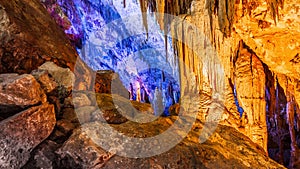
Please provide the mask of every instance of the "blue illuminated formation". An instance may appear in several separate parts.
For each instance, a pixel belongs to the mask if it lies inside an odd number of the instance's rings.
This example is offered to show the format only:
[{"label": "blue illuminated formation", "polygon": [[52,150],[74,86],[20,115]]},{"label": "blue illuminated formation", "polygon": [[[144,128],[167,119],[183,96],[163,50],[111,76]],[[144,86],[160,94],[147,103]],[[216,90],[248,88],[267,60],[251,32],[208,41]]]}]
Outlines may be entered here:
[{"label": "blue illuminated formation", "polygon": [[[164,35],[160,33],[149,33],[148,38],[145,32],[132,34],[132,28],[128,28],[128,23],[122,19],[133,15],[141,14],[139,4],[134,0],[130,0],[126,2],[126,7],[124,9],[123,0],[76,0],[72,1],[66,0],[60,0],[59,4],[71,22],[71,27],[65,32],[77,38],[77,50],[81,57],[89,66],[95,70],[113,70],[119,74],[124,85],[132,94],[131,99],[137,100],[138,99],[143,102],[152,102],[154,97],[155,89],[158,88],[161,92],[165,115],[168,115],[168,107],[179,101],[179,80],[178,65],[173,56],[173,50],[170,44],[168,47],[168,59],[166,59],[165,42]],[[130,26],[137,26],[136,29],[143,29],[134,23]],[[137,98],[137,95],[143,94],[141,98]],[[157,24],[155,29],[160,29]],[[137,21],[142,23],[142,19]],[[169,42],[172,40],[169,38]]]},{"label": "blue illuminated formation", "polygon": [[244,112],[244,110],[239,104],[239,102],[237,98],[236,88],[234,84],[234,97],[235,103],[237,107],[239,114],[240,112],[240,116],[241,118]]}]

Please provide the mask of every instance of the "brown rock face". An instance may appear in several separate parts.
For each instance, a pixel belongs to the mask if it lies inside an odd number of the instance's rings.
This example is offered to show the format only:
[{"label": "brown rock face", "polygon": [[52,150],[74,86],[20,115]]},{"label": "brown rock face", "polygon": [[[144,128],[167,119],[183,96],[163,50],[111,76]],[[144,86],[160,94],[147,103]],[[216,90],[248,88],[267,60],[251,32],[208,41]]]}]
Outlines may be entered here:
[{"label": "brown rock face", "polygon": [[62,67],[69,67],[76,75],[76,81],[75,88],[89,89],[91,84],[90,69],[79,59],[77,60],[78,55],[63,31],[50,16],[39,0],[14,1],[6,0],[0,1],[0,21],[1,25],[0,32],[0,73],[30,73],[31,71],[36,69],[46,61],[52,61]]},{"label": "brown rock face", "polygon": [[126,98],[129,98],[129,93],[125,87],[123,85],[120,79],[119,78],[118,74],[112,71],[97,71],[95,78],[94,91],[97,93],[104,93],[111,94],[111,93],[120,95]]},{"label": "brown rock face", "polygon": [[[38,0],[32,1],[1,1],[1,5],[2,21],[3,25],[1,33],[1,39],[0,41],[2,54],[1,57],[1,72],[17,72],[22,73],[26,72],[28,73],[44,62],[44,61],[49,59],[58,62],[64,66],[70,66],[75,64],[76,60],[76,52],[74,48],[70,46],[70,44],[65,36],[63,32],[49,15],[46,10]],[[22,10],[20,10],[20,6],[22,6]]]},{"label": "brown rock face", "polygon": [[56,122],[54,109],[53,105],[49,105],[48,103],[44,103],[43,105],[30,108],[5,120],[0,123],[1,128],[0,135],[0,145],[1,143],[0,152],[1,157],[0,162],[0,168],[19,168],[25,164],[29,158],[31,150],[34,148],[50,135],[54,127]]},{"label": "brown rock face", "polygon": [[104,166],[104,164],[114,155],[112,154],[107,152],[102,149],[96,144],[92,141],[92,139],[85,135],[87,134],[81,131],[84,131],[80,129],[77,129],[72,135],[69,139],[69,140],[65,142],[63,146],[55,152],[59,155],[59,156],[61,160],[59,166],[61,167],[74,168],[93,168],[98,169]]},{"label": "brown rock face", "polygon": [[21,75],[13,74],[1,74],[0,77],[0,116],[5,117],[12,115],[20,110],[24,109],[27,107],[33,106],[42,103],[46,102],[46,96],[40,85],[35,79],[32,75],[26,74]]},{"label": "brown rock face", "polygon": [[31,74],[33,75],[40,84],[42,88],[47,94],[50,93],[58,87],[58,85],[53,78],[49,75],[48,71],[42,70],[34,70]]}]

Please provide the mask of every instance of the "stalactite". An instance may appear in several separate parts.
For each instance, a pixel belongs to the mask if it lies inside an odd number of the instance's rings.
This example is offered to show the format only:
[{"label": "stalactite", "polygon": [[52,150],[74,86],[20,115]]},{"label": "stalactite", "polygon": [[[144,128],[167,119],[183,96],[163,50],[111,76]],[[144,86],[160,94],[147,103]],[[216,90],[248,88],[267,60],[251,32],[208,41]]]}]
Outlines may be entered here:
[{"label": "stalactite", "polygon": [[148,34],[149,30],[148,29],[147,14],[148,9],[147,2],[146,0],[140,0],[140,4],[142,13],[142,16],[143,24],[145,28],[147,36],[147,40],[148,38]]},{"label": "stalactite", "polygon": [[[213,40],[215,39],[214,32],[214,15],[217,15],[218,19],[219,26],[221,31],[225,37],[230,37],[232,31],[233,25],[236,21],[238,19],[237,16],[236,12],[238,8],[238,3],[241,1],[231,0],[206,0],[206,8],[208,11],[209,16],[210,20],[210,24],[212,39]],[[279,7],[283,9],[284,1],[285,0],[266,0],[267,3],[269,7],[269,9],[276,25],[277,22],[276,22],[279,18]],[[249,0],[242,0],[243,11],[244,15],[246,14],[251,15],[252,11],[252,10],[256,9],[257,5],[255,1]],[[215,43],[215,40],[211,42]]]},{"label": "stalactite", "polygon": [[271,11],[272,16],[275,23],[276,25],[278,18],[279,20],[279,7],[282,8],[283,8],[284,4],[284,0],[266,0],[268,4]]},{"label": "stalactite", "polygon": [[[208,11],[210,20],[210,24],[212,39],[216,38],[215,37],[213,31],[214,31],[213,26],[214,25],[213,21],[214,15],[217,15],[218,19],[219,26],[221,31],[225,37],[229,37],[231,33],[233,24],[234,23],[236,18],[235,15],[237,14],[235,14],[237,7],[235,4],[236,1],[234,0],[206,0],[206,8]],[[215,41],[212,42],[215,43]]]}]

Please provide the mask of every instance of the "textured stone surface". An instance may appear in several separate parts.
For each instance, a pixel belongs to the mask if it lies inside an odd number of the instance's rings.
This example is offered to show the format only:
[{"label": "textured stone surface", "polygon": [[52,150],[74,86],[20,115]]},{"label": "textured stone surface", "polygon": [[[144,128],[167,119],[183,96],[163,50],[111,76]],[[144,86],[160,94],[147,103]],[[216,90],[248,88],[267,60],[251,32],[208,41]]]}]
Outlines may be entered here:
[{"label": "textured stone surface", "polygon": [[133,120],[137,122],[145,122],[153,120],[157,118],[154,116],[153,109],[152,109],[150,104],[144,103],[140,103],[135,101],[131,101],[121,96],[113,94],[112,95],[106,94],[97,94],[96,97],[97,102],[100,110],[95,113],[101,122],[101,117],[103,117],[106,122],[114,124],[124,123],[128,120]]},{"label": "textured stone surface", "polygon": [[[111,153],[107,152],[93,141],[101,139],[100,137],[111,137],[111,133],[108,132],[99,134],[99,129],[103,127],[103,123],[88,123],[84,125],[82,129],[77,130],[63,146],[57,152],[62,157],[61,166],[65,167],[90,168],[138,168],[267,168],[285,168],[267,157],[263,149],[255,146],[256,144],[233,128],[224,126],[219,126],[216,131],[208,141],[202,144],[198,144],[198,136],[199,132],[191,132],[187,138],[170,150],[162,154],[153,157],[137,159],[135,158],[127,158],[114,155],[115,152],[122,151],[125,147],[121,147],[131,143],[129,143],[124,140],[113,140],[121,144],[119,147],[111,147]],[[111,125],[117,130],[125,134],[130,137],[148,137],[156,135],[162,132],[171,125],[175,119],[161,118],[150,124],[140,124],[129,122],[119,125]],[[132,150],[132,151],[140,154],[139,149]]]},{"label": "textured stone surface", "polygon": [[43,105],[30,108],[5,120],[0,123],[1,128],[0,135],[0,154],[0,168],[19,168],[26,163],[30,156],[30,152],[39,144],[49,136],[52,131],[54,127],[56,122],[54,109],[53,105],[49,105],[48,103],[44,103]]},{"label": "textured stone surface", "polygon": [[237,100],[239,101],[239,105],[244,109],[242,123],[240,127],[245,129],[244,133],[254,140],[253,141],[260,145],[267,151],[267,141],[266,106],[265,89],[266,79],[263,65],[256,55],[250,51],[242,44],[240,44],[239,54],[236,58],[234,64],[235,72],[234,76],[235,86],[236,84]]},{"label": "textured stone surface", "polygon": [[[1,41],[0,41],[2,53],[1,58],[1,72],[25,72],[29,73],[40,65],[46,60],[52,60],[58,62],[62,65],[66,65],[70,62],[69,66],[74,65],[76,60],[76,53],[74,49],[70,44],[64,34],[49,15],[43,6],[38,0],[32,1],[1,1],[1,10],[4,15],[3,15],[1,22],[3,22],[3,31],[1,31]],[[19,10],[21,5],[24,10]]]},{"label": "textured stone surface", "polygon": [[59,145],[53,141],[47,140],[46,141],[42,143],[38,146],[36,148],[31,154],[32,154],[32,156],[30,160],[27,164],[22,167],[24,169],[32,169],[43,168],[52,169],[56,167],[56,158],[55,149],[56,151],[59,147]]},{"label": "textured stone surface", "polygon": [[120,95],[126,98],[129,98],[129,94],[127,90],[123,85],[119,78],[118,74],[112,71],[97,71],[95,81],[94,91],[97,93],[104,93],[111,94],[111,93]]},{"label": "textured stone surface", "polygon": [[127,109],[121,105],[118,105],[118,103],[123,105],[130,104],[130,102],[129,100],[117,95],[102,94],[98,94],[97,96],[96,94],[96,98],[100,112],[100,117],[102,117],[109,123],[123,123],[127,121],[128,120],[125,115],[127,115],[127,112],[130,117],[132,117],[133,112],[131,112],[132,109]]},{"label": "textured stone surface", "polygon": [[112,154],[107,152],[102,149],[96,144],[84,133],[79,129],[72,134],[72,135],[64,144],[63,146],[56,151],[60,159],[59,166],[65,168],[100,168],[114,155]]},{"label": "textured stone surface", "polygon": [[32,75],[26,74],[22,75],[12,74],[1,74],[0,77],[0,116],[5,117],[15,114],[19,111],[27,107],[33,106],[42,103],[46,102],[46,96],[40,85],[35,79]]},{"label": "textured stone surface", "polygon": [[77,93],[73,92],[72,95],[72,101],[74,106],[77,107],[89,106],[92,105],[92,104],[88,96],[84,93]]},{"label": "textured stone surface", "polygon": [[[171,26],[172,30],[172,35],[175,40],[174,46],[178,52],[178,56],[185,64],[180,66],[182,80],[183,78],[188,80],[181,83],[192,87],[194,84],[190,77],[200,78],[195,81],[199,84],[210,84],[213,80],[204,76],[208,76],[219,73],[210,68],[208,71],[208,75],[206,75],[205,64],[207,61],[196,55],[194,55],[188,47],[199,53],[207,54],[211,47],[216,51],[224,71],[226,90],[225,95],[226,99],[225,104],[228,111],[224,111],[222,123],[236,127],[240,131],[246,134],[254,141],[260,144],[267,152],[266,145],[267,141],[266,122],[266,116],[273,117],[266,112],[265,92],[266,94],[265,85],[269,83],[276,87],[276,76],[282,74],[289,78],[299,78],[299,65],[293,61],[299,52],[299,34],[297,31],[299,23],[299,17],[296,11],[299,1],[295,0],[282,2],[268,1],[253,1],[245,3],[244,1],[235,2],[231,1],[225,1],[229,4],[226,9],[223,1],[207,1],[206,5],[204,1],[192,1],[191,11],[191,15],[182,15],[179,20],[174,21]],[[238,100],[241,107],[245,112],[240,119],[235,104],[234,99]],[[249,119],[246,120],[249,125],[254,124],[252,129],[245,129],[240,122],[243,119]],[[244,50],[248,50],[251,55],[245,56],[242,60],[238,57]],[[271,74],[275,80],[273,83],[266,78],[265,74]],[[268,102],[268,106],[276,104],[276,100],[272,95],[273,99]],[[194,70],[190,75],[185,72],[186,68]],[[200,85],[198,90],[202,91],[205,90],[205,85]],[[193,24],[195,28],[190,28],[188,24],[181,24],[184,22]],[[243,81],[237,82],[235,77],[243,77]],[[245,46],[243,50],[239,50],[241,41]],[[195,29],[202,33],[202,36],[197,34]],[[235,67],[236,62],[240,62],[238,67]],[[159,1],[164,5],[166,1]],[[183,41],[175,41],[180,38]],[[244,117],[248,114],[251,117]]]},{"label": "textured stone surface", "polygon": [[58,84],[64,87],[69,90],[71,90],[75,81],[75,76],[74,74],[70,69],[66,68],[59,67],[59,66],[52,62],[46,62],[37,69],[41,70],[48,71],[48,72],[54,79]]},{"label": "textured stone surface", "polygon": [[0,20],[1,25],[0,32],[0,73],[30,73],[31,71],[36,69],[46,61],[52,61],[62,67],[68,67],[75,72],[77,78],[75,85],[76,88],[89,89],[91,84],[91,79],[90,75],[91,71],[80,59],[77,59],[78,55],[75,49],[71,44],[69,40],[65,35],[63,31],[55,22],[48,13],[39,0],[29,1],[31,0],[21,1],[17,0],[12,2],[8,0],[0,1],[0,11],[1,15]]},{"label": "textured stone surface", "polygon": [[43,70],[35,70],[32,72],[31,73],[40,84],[42,88],[46,93],[50,93],[55,90],[58,86],[57,82],[51,77],[50,76],[48,72],[49,71]]},{"label": "textured stone surface", "polygon": [[[168,168],[260,168],[264,167],[275,168],[281,167],[266,157],[266,124],[268,124],[269,137],[268,144],[270,156],[291,168],[299,168],[299,130],[300,126],[299,113],[299,30],[299,0],[279,1],[272,0],[244,1],[212,1],[189,0],[179,1],[150,0],[148,4],[140,0],[142,12],[146,10],[147,6],[151,9],[176,15],[181,14],[180,20],[164,23],[163,15],[157,17],[162,30],[167,31],[171,25],[173,38],[183,37],[184,41],[174,41],[174,45],[176,56],[172,59],[181,61],[180,70],[182,93],[189,91],[196,94],[201,93],[200,98],[192,101],[185,113],[199,112],[198,120],[204,122],[209,114],[214,108],[212,102],[212,89],[218,89],[224,84],[218,80],[220,71],[218,65],[224,67],[225,90],[225,105],[221,123],[235,127],[240,133],[233,129],[222,126],[205,144],[199,145],[197,136],[190,136],[169,153],[150,159],[129,159],[116,156],[108,161],[107,168],[115,168],[126,166],[130,168],[145,167]],[[49,59],[59,65],[68,66],[72,69],[75,62],[72,58],[72,52],[68,52],[68,43],[62,35],[61,31],[56,31],[48,17],[44,18],[45,12],[36,0],[26,1],[1,1],[0,14],[0,56],[1,60],[0,72],[15,72],[24,73]],[[136,118],[141,116],[125,104],[124,99],[117,99],[117,103],[105,95],[104,99],[100,97],[98,103],[105,113],[106,118],[112,122],[120,120],[124,120],[122,124],[113,126],[117,129],[126,133],[132,132],[136,136],[142,137],[155,135],[157,131],[148,131],[155,128],[159,131],[164,127],[168,127],[170,120],[159,120],[153,128],[148,124],[138,127],[132,122],[125,122],[123,115],[129,118]],[[83,151],[79,153],[84,162],[80,164],[76,154],[83,145],[77,145],[69,140],[66,147],[74,153],[60,152],[64,160],[59,161],[60,166],[82,167],[101,167],[106,161],[106,152],[100,150],[100,161],[91,156],[92,164],[88,163],[89,153]],[[130,59],[126,60],[118,55],[132,51],[127,49],[111,51],[106,63],[126,75],[133,72],[130,66],[124,69],[124,63],[130,63]],[[80,60],[79,65],[75,70],[76,78],[75,86],[82,90],[87,89],[92,78],[85,73],[89,71]],[[120,17],[113,5],[104,4],[108,8],[100,12],[112,14],[108,19],[100,15],[107,22]],[[96,85],[107,92],[121,87],[113,87],[109,75],[108,80],[102,81],[98,79]],[[215,48],[221,63],[211,58],[202,58],[193,52],[188,45],[193,49],[197,49],[202,56],[207,54]],[[94,4],[89,1],[82,1],[84,7],[83,14],[91,13],[95,16],[98,11],[93,13],[88,6],[103,4]],[[86,122],[93,121],[94,115],[100,115],[96,112],[87,113],[83,111],[84,117],[88,114]],[[200,31],[195,30],[187,25],[182,25],[183,21],[187,21],[197,26]],[[74,7],[73,1],[59,1],[67,6]],[[146,114],[151,113],[151,109],[146,106],[140,109]],[[86,21],[89,25],[99,22],[92,17]],[[87,56],[95,52],[83,49]],[[99,148],[88,141],[87,145],[92,145],[94,151]],[[155,62],[161,64],[165,63],[161,57]],[[68,24],[60,23],[63,28],[67,30]],[[148,27],[144,16],[144,25],[147,31]],[[90,126],[90,132],[94,132],[95,126]],[[43,33],[46,26],[51,31]],[[82,16],[75,16],[72,20],[77,20]],[[177,68],[173,64],[177,62],[171,62],[171,68]],[[105,34],[106,41],[112,37]],[[63,137],[62,142],[67,138],[62,132]],[[197,35],[204,33],[204,38]],[[123,96],[127,98],[127,90]],[[110,132],[105,138],[111,137]],[[90,60],[94,63],[96,57]],[[243,113],[237,112],[243,108]],[[86,24],[78,21],[79,25]],[[143,115],[139,120],[144,121]],[[74,8],[70,13],[78,10]],[[87,140],[84,135],[82,141]],[[198,125],[192,130],[197,130]],[[71,138],[76,141],[81,139]],[[165,59],[170,61],[172,57]],[[148,115],[146,119],[152,119]],[[96,44],[87,43],[92,46]],[[247,137],[240,134],[244,133]]]}]

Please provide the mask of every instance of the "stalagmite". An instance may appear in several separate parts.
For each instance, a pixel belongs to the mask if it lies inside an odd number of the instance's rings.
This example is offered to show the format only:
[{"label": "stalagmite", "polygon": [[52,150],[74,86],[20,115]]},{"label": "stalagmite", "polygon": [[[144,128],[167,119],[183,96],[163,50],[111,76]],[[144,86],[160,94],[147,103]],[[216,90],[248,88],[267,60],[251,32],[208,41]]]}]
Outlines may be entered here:
[{"label": "stalagmite", "polygon": [[242,42],[240,43],[239,52],[235,63],[235,79],[237,95],[238,100],[241,106],[245,110],[243,116],[247,116],[247,120],[248,122],[244,124],[245,130],[245,134],[249,136],[255,142],[264,148],[267,153],[267,135],[266,116],[265,85],[265,77],[264,68],[261,62],[253,52],[252,54]]}]

